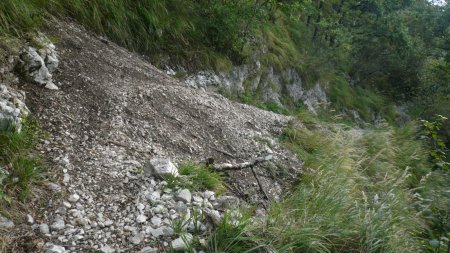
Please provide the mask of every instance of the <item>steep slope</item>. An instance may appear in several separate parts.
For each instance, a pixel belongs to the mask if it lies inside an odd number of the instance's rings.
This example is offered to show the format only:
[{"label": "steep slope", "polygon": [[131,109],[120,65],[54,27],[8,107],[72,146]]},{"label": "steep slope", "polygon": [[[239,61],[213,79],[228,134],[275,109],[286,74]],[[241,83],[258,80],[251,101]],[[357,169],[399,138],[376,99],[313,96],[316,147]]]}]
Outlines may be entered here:
[{"label": "steep slope", "polygon": [[[255,168],[269,197],[279,197],[285,185],[298,174],[301,164],[296,158],[277,144],[276,137],[292,118],[261,110],[253,107],[232,102],[219,95],[187,87],[158,70],[141,57],[89,32],[72,23],[60,23],[46,31],[48,35],[58,38],[57,48],[61,62],[59,70],[53,75],[54,82],[60,89],[56,91],[38,88],[31,84],[20,87],[28,93],[27,103],[33,114],[41,120],[44,129],[52,134],[41,150],[52,160],[50,164],[55,177],[51,180],[65,185],[62,196],[56,195],[50,199],[38,221],[50,224],[62,219],[68,224],[63,230],[54,230],[50,237],[42,237],[46,240],[65,245],[76,252],[92,251],[106,245],[124,251],[136,251],[155,239],[146,235],[145,240],[133,243],[124,226],[137,226],[140,231],[146,224],[136,224],[135,219],[137,213],[135,205],[142,201],[139,196],[152,183],[138,172],[149,158],[165,157],[177,162],[189,160],[199,161],[211,158],[217,163],[226,162],[245,162],[260,156],[273,155],[273,159]],[[263,196],[251,171],[244,169],[228,173],[230,189],[233,193],[254,203],[260,202]],[[78,194],[81,198],[73,207],[81,212],[82,218],[91,219],[87,224],[74,220],[71,212],[61,211],[62,203],[74,194]],[[107,228],[91,226],[99,216],[99,212],[104,219],[113,221],[113,226]],[[84,228],[81,239],[73,230]]]}]

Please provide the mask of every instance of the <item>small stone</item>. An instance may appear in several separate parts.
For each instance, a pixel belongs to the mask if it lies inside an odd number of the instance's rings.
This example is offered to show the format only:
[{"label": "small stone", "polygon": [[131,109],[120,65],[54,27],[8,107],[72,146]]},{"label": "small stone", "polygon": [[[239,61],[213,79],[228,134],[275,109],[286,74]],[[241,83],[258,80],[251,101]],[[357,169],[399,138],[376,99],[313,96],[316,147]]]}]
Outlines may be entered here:
[{"label": "small stone", "polygon": [[60,185],[56,184],[57,183],[48,182],[46,185],[48,189],[53,190],[51,191],[58,192],[62,190],[60,189],[62,189]]},{"label": "small stone", "polygon": [[103,253],[113,253],[116,251],[108,245],[107,244],[105,245],[104,246],[100,248],[100,251]]},{"label": "small stone", "polygon": [[203,197],[208,200],[212,200],[210,198],[215,196],[215,193],[211,191],[206,191],[203,193]]},{"label": "small stone", "polygon": [[57,90],[59,89],[54,83],[50,81],[51,82],[49,82],[45,85],[45,89],[46,88],[50,90]]},{"label": "small stone", "polygon": [[150,247],[146,247],[142,249],[141,249],[140,253],[157,253],[158,251],[158,249]]},{"label": "small stone", "polygon": [[219,206],[225,209],[230,209],[239,205],[239,198],[232,196],[220,196],[217,200]]},{"label": "small stone", "polygon": [[177,199],[182,201],[186,203],[190,203],[192,198],[191,192],[187,189],[183,189],[179,191],[177,195]]},{"label": "small stone", "polygon": [[70,181],[70,175],[66,173],[63,175],[63,182],[66,186]]},{"label": "small stone", "polygon": [[141,203],[138,203],[136,207],[139,211],[142,211],[145,207],[145,205]]},{"label": "small stone", "polygon": [[174,235],[175,231],[174,232],[173,228],[165,226],[160,227],[162,230],[165,236],[170,236]]},{"label": "small stone", "polygon": [[130,237],[130,242],[133,244],[137,245],[141,243],[144,238],[144,235],[141,233],[137,233],[139,234],[134,235],[136,236]]},{"label": "small stone", "polygon": [[79,195],[75,193],[76,194],[72,194],[69,198],[68,200],[71,202],[77,202],[80,198],[80,196]]},{"label": "small stone", "polygon": [[136,219],[136,222],[141,223],[145,223],[147,219],[148,218],[144,215],[138,215]]},{"label": "small stone", "polygon": [[114,222],[112,220],[108,219],[104,222],[104,226],[108,227],[112,225],[113,225]]},{"label": "small stone", "polygon": [[65,248],[61,246],[52,244],[53,243],[47,243],[45,246],[45,253],[63,253],[65,252]]},{"label": "small stone", "polygon": [[187,209],[187,207],[185,203],[181,201],[178,201],[175,205],[175,207],[174,207],[177,212],[180,213],[184,213]]},{"label": "small stone", "polygon": [[66,208],[71,208],[72,205],[68,202],[67,201],[63,201],[63,206]]},{"label": "small stone", "polygon": [[64,220],[60,217],[59,216],[51,226],[52,229],[57,231],[61,230],[65,228],[65,224]]},{"label": "small stone", "polygon": [[49,226],[47,224],[43,223],[44,224],[40,224],[39,227],[39,231],[43,234],[48,234],[50,233],[49,228]]},{"label": "small stone", "polygon": [[204,247],[207,248],[207,243],[205,239],[204,238],[200,238],[199,240],[199,244]]},{"label": "small stone", "polygon": [[164,231],[160,228],[155,229],[151,227],[149,227],[145,230],[146,234],[151,234],[153,237],[158,238],[160,236],[164,235]]},{"label": "small stone", "polygon": [[186,250],[193,239],[193,236],[189,233],[176,239],[171,242],[172,249],[176,251]]},{"label": "small stone", "polygon": [[89,223],[88,219],[81,217],[74,219],[75,224],[77,224],[83,226],[88,225],[88,221]]},{"label": "small stone", "polygon": [[34,218],[29,214],[25,217],[27,217],[27,223],[32,224],[34,224]]},{"label": "small stone", "polygon": [[170,175],[177,176],[179,175],[178,170],[175,166],[169,159],[161,158],[155,158],[151,160],[144,166],[144,170],[146,174],[152,175],[156,175],[160,177],[168,176]]},{"label": "small stone", "polygon": [[152,201],[150,202],[155,202],[161,198],[161,193],[159,191],[155,191],[153,192],[150,194],[149,194],[146,196],[147,200]]},{"label": "small stone", "polygon": [[219,211],[215,210],[204,209],[203,212],[206,216],[210,218],[212,222],[216,225],[219,225],[222,221],[221,215],[220,215]]},{"label": "small stone", "polygon": [[152,212],[155,214],[159,214],[164,212],[166,209],[164,206],[160,205],[157,206],[153,208],[152,207]]},{"label": "small stone", "polygon": [[198,196],[193,196],[192,198],[194,202],[199,202],[199,203],[203,202],[203,198]]},{"label": "small stone", "polygon": [[12,220],[8,219],[8,218],[1,216],[0,217],[0,229],[6,229],[13,228],[15,226]]},{"label": "small stone", "polygon": [[156,229],[155,229],[151,227],[147,227],[145,231],[147,234],[151,234],[153,237],[157,238],[160,236],[171,236],[174,234],[174,230],[171,227],[163,226]]},{"label": "small stone", "polygon": [[54,212],[62,215],[65,215],[67,211],[65,207],[60,207]]},{"label": "small stone", "polygon": [[162,221],[161,218],[160,218],[156,216],[155,216],[151,218],[151,222],[155,227],[159,227],[160,226]]}]

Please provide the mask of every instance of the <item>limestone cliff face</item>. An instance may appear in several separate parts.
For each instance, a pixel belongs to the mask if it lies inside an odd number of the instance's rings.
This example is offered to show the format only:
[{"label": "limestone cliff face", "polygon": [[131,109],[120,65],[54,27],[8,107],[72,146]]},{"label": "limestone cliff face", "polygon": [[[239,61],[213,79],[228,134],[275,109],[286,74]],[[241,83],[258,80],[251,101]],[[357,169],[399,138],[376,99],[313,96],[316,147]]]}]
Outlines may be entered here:
[{"label": "limestone cliff face", "polygon": [[273,102],[283,107],[282,100],[286,98],[292,102],[297,104],[300,102],[304,104],[307,109],[316,114],[317,109],[327,107],[328,101],[325,91],[326,84],[317,83],[312,87],[306,87],[299,73],[294,69],[290,68],[279,71],[271,67],[261,67],[260,61],[256,61],[253,65],[246,65],[236,66],[227,72],[201,71],[195,74],[188,76],[185,80],[186,85],[193,87],[217,90],[220,89],[236,94],[242,94],[246,92],[257,95],[261,99],[267,102]]}]

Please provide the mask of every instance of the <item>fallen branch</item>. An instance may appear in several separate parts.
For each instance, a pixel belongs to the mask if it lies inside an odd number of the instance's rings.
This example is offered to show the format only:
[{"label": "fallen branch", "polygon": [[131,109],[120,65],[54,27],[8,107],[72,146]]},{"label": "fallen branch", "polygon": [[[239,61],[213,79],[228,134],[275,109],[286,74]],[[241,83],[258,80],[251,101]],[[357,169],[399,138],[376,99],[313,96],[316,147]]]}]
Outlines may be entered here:
[{"label": "fallen branch", "polygon": [[108,142],[117,146],[119,146],[127,148],[128,146],[125,144],[112,140],[108,140]]},{"label": "fallen branch", "polygon": [[210,148],[216,151],[224,154],[230,157],[235,158],[235,156],[225,151],[214,147],[210,145]]},{"label": "fallen branch", "polygon": [[[224,171],[243,170],[241,169],[251,168],[252,173],[256,180],[261,192],[263,193],[265,199],[269,201],[269,197],[264,189],[262,184],[254,169],[254,166],[258,165],[260,163],[271,160],[273,157],[272,155],[268,155],[264,157],[259,157],[251,161],[235,164],[228,163],[218,164],[211,165],[215,170]],[[263,203],[264,208],[267,210],[267,206]]]},{"label": "fallen branch", "polygon": [[[252,167],[251,170],[257,182],[260,189],[264,195],[265,199],[268,200],[269,200],[269,198],[262,185],[262,184],[259,179],[254,169],[254,167]],[[267,211],[267,208],[264,204],[264,207]]]},{"label": "fallen branch", "polygon": [[224,171],[241,170],[246,168],[250,168],[255,166],[260,163],[271,160],[274,157],[271,155],[270,155],[263,157],[259,157],[251,161],[247,162],[240,163],[234,164],[229,163],[217,164],[212,165],[212,168],[219,171]]}]

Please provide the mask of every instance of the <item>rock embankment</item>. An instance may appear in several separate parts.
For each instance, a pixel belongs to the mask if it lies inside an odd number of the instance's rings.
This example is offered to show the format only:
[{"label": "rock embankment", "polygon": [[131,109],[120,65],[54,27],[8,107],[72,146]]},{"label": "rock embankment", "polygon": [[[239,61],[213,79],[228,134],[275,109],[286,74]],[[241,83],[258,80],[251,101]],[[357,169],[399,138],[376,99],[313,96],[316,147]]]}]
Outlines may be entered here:
[{"label": "rock embankment", "polygon": [[171,160],[160,158],[150,160],[144,171],[130,170],[123,171],[123,179],[122,184],[135,185],[135,201],[131,203],[124,203],[126,192],[117,192],[115,201],[109,201],[106,206],[104,201],[95,201],[89,197],[88,189],[80,189],[65,197],[54,213],[46,213],[53,218],[48,223],[36,223],[31,227],[45,238],[56,238],[58,240],[45,244],[45,252],[77,252],[83,249],[97,250],[106,253],[130,251],[151,252],[159,252],[163,249],[183,250],[188,248],[190,242],[195,240],[205,246],[207,232],[213,230],[221,221],[225,212],[233,207],[238,209],[239,199],[233,196],[217,196],[213,191],[195,192],[175,186],[170,189],[167,182],[161,179],[170,175],[177,176],[179,172]]}]

